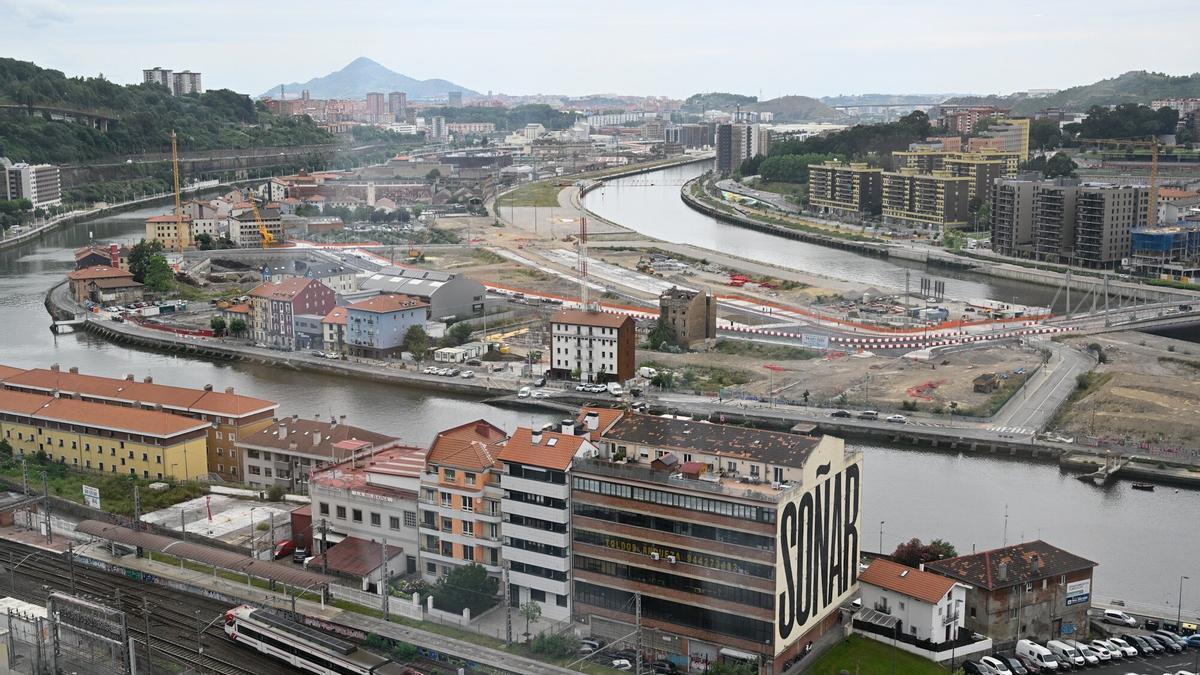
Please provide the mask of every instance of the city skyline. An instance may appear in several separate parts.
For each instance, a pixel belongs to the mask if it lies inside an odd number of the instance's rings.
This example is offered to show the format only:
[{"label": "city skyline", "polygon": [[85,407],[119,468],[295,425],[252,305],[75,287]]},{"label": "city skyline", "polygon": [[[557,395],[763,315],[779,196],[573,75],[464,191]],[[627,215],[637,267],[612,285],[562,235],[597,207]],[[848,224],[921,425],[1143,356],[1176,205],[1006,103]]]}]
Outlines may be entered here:
[{"label": "city skyline", "polygon": [[[142,69],[165,64],[204,73],[206,88],[227,88],[253,95],[287,83],[331,73],[361,55],[416,79],[443,78],[484,93],[581,95],[603,93],[681,97],[704,91],[727,91],[770,98],[791,94],[819,97],[839,94],[950,92],[986,94],[1081,85],[1137,69],[1184,75],[1200,54],[1194,42],[1157,40],[1160,27],[1200,18],[1200,8],[1183,0],[1157,0],[1132,6],[1114,2],[1011,3],[1001,13],[982,6],[949,13],[925,2],[899,7],[883,2],[802,7],[770,2],[754,6],[756,19],[731,36],[726,7],[710,0],[688,4],[686,13],[673,3],[649,7],[622,0],[601,9],[581,4],[551,4],[530,0],[500,6],[472,3],[456,18],[416,8],[380,8],[368,2],[348,2],[333,14],[324,3],[298,1],[285,13],[269,12],[265,5],[183,2],[168,7],[139,0],[95,5],[69,0],[42,2],[0,0],[0,22],[20,29],[7,36],[8,55],[81,77],[103,76],[118,83],[139,83]],[[193,33],[161,30],[167,16],[178,25],[210,27]],[[837,69],[808,67],[837,53]],[[937,68],[926,67],[933,59],[973,51],[972,57],[940,59]],[[1150,44],[1133,59],[1125,45]],[[212,17],[232,15],[245,19],[211,24]],[[316,49],[296,48],[310,32]],[[286,59],[274,64],[268,55],[287,53]],[[603,53],[607,67],[593,67]],[[534,35],[536,39],[513,40],[514,35]]]}]

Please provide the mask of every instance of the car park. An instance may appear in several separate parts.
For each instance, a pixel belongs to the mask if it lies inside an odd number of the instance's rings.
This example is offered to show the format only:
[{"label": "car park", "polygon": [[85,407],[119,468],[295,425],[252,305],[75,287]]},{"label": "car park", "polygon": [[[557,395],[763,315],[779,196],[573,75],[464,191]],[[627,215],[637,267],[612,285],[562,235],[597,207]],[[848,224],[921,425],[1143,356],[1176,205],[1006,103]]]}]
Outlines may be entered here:
[{"label": "car park", "polygon": [[1078,641],[1071,640],[1066,642],[1074,647],[1084,659],[1088,666],[1095,666],[1112,658],[1106,651],[1102,654],[1093,649],[1089,646]]},{"label": "car park", "polygon": [[1183,651],[1184,647],[1174,640],[1158,633],[1150,633],[1143,636],[1148,640],[1155,640],[1162,646],[1165,652],[1174,653],[1178,653]]},{"label": "car park", "polygon": [[1164,629],[1160,629],[1154,632],[1158,635],[1165,637],[1176,642],[1182,648],[1186,648],[1189,646],[1187,641],[1183,637],[1172,631]]},{"label": "car park", "polygon": [[1129,658],[1138,656],[1139,652],[1136,647],[1118,637],[1110,637],[1105,641],[1121,652],[1124,657]]},{"label": "car park", "polygon": [[1163,653],[1165,650],[1161,645],[1156,642],[1152,642],[1141,635],[1129,634],[1120,636],[1125,640],[1135,645],[1142,656],[1151,656]]},{"label": "car park", "polygon": [[1137,621],[1128,614],[1120,610],[1104,609],[1103,622],[1130,627],[1136,627]]},{"label": "car park", "polygon": [[1019,659],[1014,656],[1008,656],[1000,655],[995,657],[1002,662],[1006,666],[1007,666],[1012,675],[1029,675],[1031,672]]}]

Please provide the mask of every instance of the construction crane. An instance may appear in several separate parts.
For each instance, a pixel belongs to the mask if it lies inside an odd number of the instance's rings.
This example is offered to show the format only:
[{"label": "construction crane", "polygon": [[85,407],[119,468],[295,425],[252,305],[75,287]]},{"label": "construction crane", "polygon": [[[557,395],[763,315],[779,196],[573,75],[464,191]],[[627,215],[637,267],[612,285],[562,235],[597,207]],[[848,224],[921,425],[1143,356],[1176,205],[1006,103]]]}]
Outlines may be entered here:
[{"label": "construction crane", "polygon": [[274,243],[275,238],[266,227],[257,207],[254,195],[250,195],[249,201],[262,242],[262,248],[268,248]]},{"label": "construction crane", "polygon": [[173,170],[175,208],[175,231],[177,248],[181,253],[190,243],[190,229],[185,229],[183,222],[181,202],[180,177],[177,147],[177,136],[173,129],[171,135],[172,166]]},{"label": "construction crane", "polygon": [[1150,148],[1151,152],[1151,171],[1149,179],[1149,195],[1147,207],[1147,217],[1146,224],[1148,228],[1157,225],[1157,183],[1159,150],[1162,144],[1156,136],[1145,137],[1109,139],[1079,139],[1081,146],[1085,144],[1107,145]]}]

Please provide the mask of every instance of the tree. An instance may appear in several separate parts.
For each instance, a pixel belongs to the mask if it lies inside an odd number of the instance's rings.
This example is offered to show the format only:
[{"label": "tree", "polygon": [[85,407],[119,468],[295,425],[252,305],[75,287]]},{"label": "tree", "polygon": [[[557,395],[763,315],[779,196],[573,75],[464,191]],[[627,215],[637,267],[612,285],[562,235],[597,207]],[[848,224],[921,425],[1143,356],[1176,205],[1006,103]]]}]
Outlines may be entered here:
[{"label": "tree", "polygon": [[247,332],[247,325],[244,319],[239,318],[235,318],[229,323],[228,330],[235,337],[241,337]]},{"label": "tree", "polygon": [[458,346],[469,341],[472,331],[471,326],[464,322],[454,323],[447,332],[444,342],[445,346]]},{"label": "tree", "polygon": [[151,257],[143,278],[143,282],[147,288],[155,292],[162,293],[170,291],[173,286],[174,274],[163,255],[159,254]]},{"label": "tree", "polygon": [[0,459],[6,462],[12,458],[13,452],[12,446],[7,439],[0,439]]},{"label": "tree", "polygon": [[414,325],[407,330],[401,345],[403,350],[411,353],[415,359],[421,360],[424,356],[429,344],[429,336],[421,325]]},{"label": "tree", "polygon": [[441,174],[439,170],[435,168],[429,171],[425,177],[428,182],[435,183],[441,178]]},{"label": "tree", "polygon": [[647,342],[650,349],[654,350],[658,350],[665,344],[671,343],[671,335],[670,330],[665,321],[660,318],[656,323],[654,328],[650,331],[647,337]]},{"label": "tree", "polygon": [[1047,178],[1062,177],[1075,177],[1078,166],[1069,156],[1059,151],[1047,160],[1044,172]]},{"label": "tree", "polygon": [[226,321],[223,317],[215,316],[210,319],[210,328],[212,329],[215,336],[220,337],[225,334],[227,327]]},{"label": "tree", "polygon": [[531,600],[521,605],[519,609],[519,613],[526,621],[526,627],[525,634],[527,637],[530,633],[530,624],[537,621],[541,617],[542,613],[540,604]]},{"label": "tree", "polygon": [[976,231],[990,227],[991,217],[991,209],[990,202],[984,201],[974,215],[975,229]]},{"label": "tree", "polygon": [[163,243],[157,239],[148,241],[144,239],[132,247],[128,256],[128,268],[135,281],[145,283],[145,276],[152,258],[164,250]]},{"label": "tree", "polygon": [[942,539],[933,539],[927,544],[923,544],[920,539],[914,538],[909,541],[899,545],[892,554],[892,558],[897,562],[911,567],[918,568],[923,564],[941,559],[952,558],[958,555],[954,546]]},{"label": "tree", "polygon": [[488,576],[486,569],[480,565],[472,563],[454,568],[439,581],[432,591],[435,607],[440,610],[459,614],[464,608],[470,608],[472,616],[477,616],[496,603],[499,590],[498,579]]},{"label": "tree", "polygon": [[1062,132],[1058,123],[1051,119],[1034,119],[1030,125],[1030,143],[1032,147],[1046,149],[1053,149],[1061,146],[1063,139]]}]

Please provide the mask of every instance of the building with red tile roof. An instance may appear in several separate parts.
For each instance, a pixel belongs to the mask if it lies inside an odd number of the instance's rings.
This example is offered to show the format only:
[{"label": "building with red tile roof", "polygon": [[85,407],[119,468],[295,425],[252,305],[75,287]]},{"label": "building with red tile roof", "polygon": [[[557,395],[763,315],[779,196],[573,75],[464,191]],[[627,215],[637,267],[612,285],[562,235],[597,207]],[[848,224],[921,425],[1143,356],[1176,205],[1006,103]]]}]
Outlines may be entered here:
[{"label": "building with red tile roof", "polygon": [[291,492],[302,494],[306,492],[310,474],[323,464],[345,460],[399,444],[398,438],[346,424],[345,417],[328,421],[301,418],[296,415],[275,420],[253,434],[242,436],[238,443],[242,468],[243,482],[257,488],[279,486]]},{"label": "building with red tile roof", "polygon": [[399,355],[407,332],[414,326],[424,327],[429,317],[430,305],[418,298],[399,294],[381,294],[347,306],[346,345],[350,355],[378,359],[387,359]]},{"label": "building with red tile roof", "polygon": [[328,312],[322,320],[323,346],[326,352],[345,354],[347,318],[347,309],[343,306],[337,306]]},{"label": "building with red tile roof", "polygon": [[956,640],[965,620],[965,598],[970,586],[950,578],[917,569],[883,558],[873,560],[867,569],[859,574],[862,608],[856,619],[885,628],[893,621],[897,621],[895,628],[906,636],[939,644]]},{"label": "building with red tile roof", "polygon": [[133,275],[126,270],[105,265],[97,265],[73,271],[67,275],[70,290],[73,298],[80,303],[88,301],[92,282],[112,280],[136,284],[132,279]]},{"label": "building with red tile roof", "polygon": [[295,316],[306,315],[326,316],[336,304],[336,296],[333,290],[317,280],[303,277],[289,277],[280,281],[261,284],[250,292],[251,320],[250,330],[252,339],[256,342],[289,350],[296,349]]},{"label": "building with red tile roof", "polygon": [[574,310],[562,310],[551,317],[551,376],[561,379],[575,379],[585,382],[624,382],[633,378],[635,369],[636,329],[631,316],[600,312],[589,312]]}]

